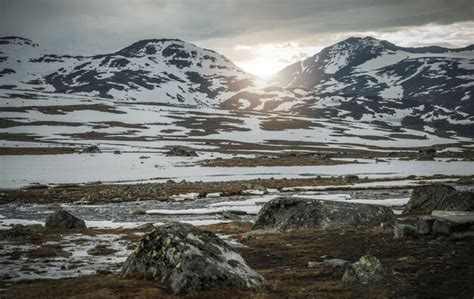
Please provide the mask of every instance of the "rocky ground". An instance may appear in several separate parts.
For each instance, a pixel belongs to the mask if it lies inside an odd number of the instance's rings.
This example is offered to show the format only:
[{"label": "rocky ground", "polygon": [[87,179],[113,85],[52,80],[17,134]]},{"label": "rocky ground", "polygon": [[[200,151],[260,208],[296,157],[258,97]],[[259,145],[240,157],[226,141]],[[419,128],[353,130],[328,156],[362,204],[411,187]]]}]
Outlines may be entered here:
[{"label": "rocky ground", "polygon": [[[388,206],[395,211],[394,222],[387,225],[367,227],[360,226],[322,230],[318,228],[262,233],[251,231],[257,213],[223,213],[220,209],[228,200],[236,207],[249,200],[259,207],[272,198],[280,196],[308,198],[323,196],[354,200],[400,201],[407,200],[414,186],[443,182],[450,184],[458,190],[472,190],[474,176],[412,176],[400,178],[370,178],[349,175],[288,179],[269,179],[205,182],[169,181],[161,183],[123,184],[67,184],[54,186],[37,184],[22,189],[0,190],[1,220],[30,220],[43,223],[44,216],[61,207],[72,210],[90,223],[113,219],[119,222],[150,222],[139,227],[70,229],[29,225],[0,230],[0,260],[3,268],[0,286],[1,298],[130,298],[172,298],[177,297],[168,281],[159,281],[140,275],[123,278],[119,273],[126,259],[136,247],[143,235],[153,229],[152,223],[174,221],[182,218],[170,218],[166,209],[199,210],[212,207],[219,211],[219,215],[194,215],[188,219],[207,220],[211,219],[218,223],[199,227],[217,234],[233,246],[250,268],[262,275],[266,283],[251,289],[234,287],[188,292],[180,296],[190,298],[214,298],[218,297],[241,298],[306,298],[310,297],[349,298],[451,297],[472,298],[474,294],[472,283],[474,279],[474,236],[442,235],[438,234],[416,235],[394,239],[394,229],[398,224],[411,225],[416,223],[419,213],[415,210],[407,214],[399,214],[401,207],[396,203]],[[363,158],[382,159],[391,155],[387,152],[365,156],[355,151],[351,155],[332,153],[328,155],[288,154],[250,158],[216,159],[202,162],[205,166],[234,167],[256,165],[310,165],[320,163],[337,163],[338,159],[354,159]],[[327,259],[341,259],[353,263],[368,254],[378,258],[383,266],[383,279],[366,284],[349,284],[341,281],[345,271],[323,264]],[[433,152],[420,150],[407,153],[405,159],[432,160]],[[471,160],[471,152],[451,153],[449,158]],[[23,213],[22,219],[11,217]],[[21,276],[15,276],[14,271],[21,271]]]},{"label": "rocky ground", "polygon": [[[471,298],[474,293],[472,282],[474,278],[473,257],[474,244],[471,239],[455,239],[441,236],[426,236],[401,240],[393,238],[393,230],[380,228],[319,231],[321,230],[298,230],[287,233],[270,234],[247,236],[252,224],[245,222],[233,222],[226,224],[219,224],[203,227],[207,230],[218,233],[230,235],[242,244],[237,249],[249,266],[265,277],[267,283],[256,289],[221,289],[210,291],[188,293],[183,297],[190,298],[240,297],[261,298],[313,297],[346,298],[375,297],[389,297],[394,298],[418,296],[423,297],[446,297]],[[98,297],[107,298],[175,298],[168,284],[151,280],[135,279],[123,279],[118,274],[101,273],[90,276],[55,280],[42,280],[12,284],[2,283],[2,298],[30,298],[34,296],[42,298],[61,298],[65,297],[84,298]],[[326,266],[316,266],[308,267],[308,263],[321,261],[332,258],[340,258],[353,262],[368,253],[377,256],[381,261],[385,270],[385,277],[381,282],[364,285],[352,285],[341,282],[342,272]],[[135,230],[121,231],[137,241]],[[58,236],[54,233],[47,236],[45,240]],[[397,220],[406,222],[411,220],[404,217]]]},{"label": "rocky ground", "polygon": [[[253,189],[280,189],[303,186],[323,186],[345,189],[372,189],[377,187],[352,186],[347,184],[361,183],[396,182],[401,178],[383,179],[373,179],[345,176],[323,178],[322,177],[299,179],[265,179],[238,181],[194,182],[182,181],[178,182],[170,180],[165,183],[119,184],[102,184],[98,182],[94,184],[67,184],[55,186],[41,185],[32,185],[24,189],[0,190],[0,204],[12,202],[29,203],[57,203],[76,202],[84,204],[90,203],[119,202],[150,200],[167,200],[174,195],[193,193],[198,193],[201,198],[211,193],[219,193],[223,196],[239,195],[246,190]],[[435,179],[446,179],[454,181],[458,181],[462,184],[471,184],[474,176],[448,176],[439,175],[432,177],[419,177],[411,176],[403,179],[415,179],[419,181]]]}]

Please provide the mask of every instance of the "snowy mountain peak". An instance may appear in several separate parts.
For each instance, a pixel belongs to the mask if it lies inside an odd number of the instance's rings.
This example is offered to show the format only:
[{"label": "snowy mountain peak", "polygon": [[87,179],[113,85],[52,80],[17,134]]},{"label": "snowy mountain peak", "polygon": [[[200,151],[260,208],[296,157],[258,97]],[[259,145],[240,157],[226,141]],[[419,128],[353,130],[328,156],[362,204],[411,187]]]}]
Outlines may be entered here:
[{"label": "snowy mountain peak", "polygon": [[14,36],[8,36],[4,37],[0,37],[0,44],[2,47],[2,49],[4,45],[10,45],[25,46],[38,47],[38,45],[33,43],[31,40],[25,38]]},{"label": "snowy mountain peak", "polygon": [[[121,100],[135,100],[166,103],[201,105],[209,106],[216,103],[229,92],[235,92],[253,85],[252,76],[245,73],[228,59],[220,54],[177,39],[151,39],[139,41],[114,53],[91,56],[64,56],[48,54],[36,50],[27,54],[17,51],[7,51],[0,62],[0,66],[3,88],[48,91],[77,94]],[[0,53],[11,46],[5,44],[0,44]]]}]

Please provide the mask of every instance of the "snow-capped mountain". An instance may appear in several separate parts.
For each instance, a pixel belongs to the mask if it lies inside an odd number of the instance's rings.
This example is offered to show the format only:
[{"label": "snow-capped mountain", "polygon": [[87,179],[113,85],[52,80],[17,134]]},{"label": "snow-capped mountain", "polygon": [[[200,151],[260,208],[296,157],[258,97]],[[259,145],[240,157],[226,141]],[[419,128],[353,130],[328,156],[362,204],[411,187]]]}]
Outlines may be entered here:
[{"label": "snow-capped mountain", "polygon": [[224,56],[211,50],[204,49],[177,39],[160,39],[142,40],[114,53],[94,56],[63,56],[47,54],[30,40],[16,37],[0,38],[0,50],[1,88],[48,91],[62,93],[72,93],[112,99],[121,101],[132,100],[166,103],[200,105],[210,105],[218,103],[229,95],[252,85],[253,77],[240,69]]},{"label": "snow-capped mountain", "polygon": [[[410,48],[399,47],[386,41],[366,37],[364,38],[350,38],[327,48],[307,59],[284,68],[272,78],[273,83],[283,89],[290,90],[299,89],[300,97],[285,102],[283,109],[280,105],[276,109],[293,113],[321,117],[334,117],[359,120],[370,122],[383,122],[418,129],[442,132],[452,130],[463,134],[474,135],[474,104],[472,100],[474,92],[474,45],[456,50],[438,47]],[[275,106],[265,96],[258,98],[260,102],[264,101],[269,111]],[[257,103],[252,106],[264,107]]]},{"label": "snow-capped mountain", "polygon": [[327,48],[307,59],[288,66],[274,76],[273,81],[282,87],[301,87],[321,93],[335,93],[347,95],[378,96],[386,98],[410,98],[429,99],[443,97],[448,93],[462,97],[470,90],[465,90],[472,81],[474,58],[474,45],[459,49],[450,49],[438,47],[408,48],[399,47],[389,42],[370,37],[360,38],[352,37]]},{"label": "snow-capped mountain", "polygon": [[467,136],[474,136],[474,45],[457,50],[438,47],[410,48],[399,47],[389,42],[372,38],[350,38],[327,48],[305,60],[288,66],[274,76],[271,83],[266,83],[244,72],[221,54],[175,39],[160,39],[142,40],[114,53],[92,56],[65,56],[49,54],[31,41],[16,37],[0,38],[0,90],[22,92],[26,98],[34,92],[47,92],[73,94],[108,99],[112,101],[133,101],[204,106],[218,106],[223,109],[285,113],[313,117],[334,118],[375,123],[381,125],[398,126],[438,133],[452,132]]}]

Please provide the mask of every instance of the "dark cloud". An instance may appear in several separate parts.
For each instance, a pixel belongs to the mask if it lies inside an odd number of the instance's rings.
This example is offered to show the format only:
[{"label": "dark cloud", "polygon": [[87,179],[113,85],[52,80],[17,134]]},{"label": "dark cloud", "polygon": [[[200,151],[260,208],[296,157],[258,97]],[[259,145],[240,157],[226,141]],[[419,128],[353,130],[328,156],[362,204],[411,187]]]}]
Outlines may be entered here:
[{"label": "dark cloud", "polygon": [[324,43],[327,34],[343,34],[347,32],[364,32],[369,31],[386,32],[397,30],[401,27],[419,26],[430,23],[449,24],[474,20],[472,0],[285,0],[92,0],[0,0],[0,35],[16,35],[30,38],[41,45],[57,51],[73,54],[92,54],[117,50],[139,39],[167,37],[179,38],[202,45],[228,50],[235,45],[225,44],[231,41],[247,44],[260,43],[284,43],[290,41],[309,40]]}]

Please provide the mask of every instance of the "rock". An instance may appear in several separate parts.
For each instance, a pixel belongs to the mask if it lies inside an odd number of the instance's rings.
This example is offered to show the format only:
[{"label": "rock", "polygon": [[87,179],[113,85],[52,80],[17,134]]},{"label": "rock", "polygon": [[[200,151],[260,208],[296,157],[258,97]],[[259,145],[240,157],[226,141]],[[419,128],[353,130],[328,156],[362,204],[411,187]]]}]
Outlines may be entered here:
[{"label": "rock", "polygon": [[353,203],[324,201],[296,198],[279,197],[270,201],[263,206],[258,215],[252,230],[263,229],[271,229],[284,230],[302,228],[327,229],[348,228],[360,226],[378,226],[382,223],[391,223],[393,220],[393,213],[391,208],[373,205]]},{"label": "rock", "polygon": [[39,224],[25,225],[19,224],[15,224],[12,228],[7,231],[5,237],[8,239],[34,240],[38,239],[42,232],[44,228],[43,226]]},{"label": "rock", "polygon": [[242,193],[244,195],[265,195],[267,193],[265,189],[265,191],[261,190],[251,189],[246,189],[248,190],[243,190]]},{"label": "rock", "polygon": [[232,220],[239,220],[242,218],[239,215],[231,211],[226,211],[221,214],[221,215],[223,219]]},{"label": "rock", "polygon": [[410,237],[416,237],[417,235],[417,228],[413,226],[409,225],[408,225],[399,224],[394,226],[394,238],[396,239]]},{"label": "rock", "polygon": [[474,192],[470,191],[460,191],[447,195],[436,207],[437,210],[458,211],[474,211]]},{"label": "rock", "polygon": [[359,181],[359,177],[355,175],[345,175],[343,179],[344,183],[351,184],[356,182]]},{"label": "rock", "polygon": [[433,233],[444,234],[451,234],[457,232],[474,231],[474,212],[458,211],[433,211],[431,216],[435,220],[433,224]]},{"label": "rock", "polygon": [[308,262],[308,267],[310,268],[322,266],[330,267],[339,271],[345,271],[346,269],[350,264],[348,261],[341,259],[328,259],[321,262]]},{"label": "rock", "polygon": [[430,185],[415,187],[412,193],[409,201],[404,212],[430,213],[438,207],[440,202],[448,195],[453,193],[457,191],[453,187],[445,185],[441,185]]},{"label": "rock", "polygon": [[92,146],[89,146],[85,148],[80,152],[82,153],[101,153],[101,151],[99,147],[95,145],[90,145]]},{"label": "rock", "polygon": [[189,224],[179,223],[167,223],[144,235],[141,239],[138,246],[133,253],[129,256],[122,269],[122,276],[127,277],[138,275],[145,275],[156,280],[169,282],[174,293],[212,289],[219,289],[223,287],[255,287],[261,285],[264,281],[263,277],[249,267],[239,254],[229,245],[214,234]]},{"label": "rock", "polygon": [[181,202],[179,201],[194,200],[198,198],[199,198],[200,194],[198,193],[193,192],[191,193],[182,194],[174,195],[170,196],[170,199],[174,201]]},{"label": "rock", "polygon": [[419,217],[416,224],[417,234],[422,235],[427,235],[432,233],[432,230],[433,224],[435,220],[430,217]]},{"label": "rock", "polygon": [[83,220],[76,217],[68,212],[64,210],[58,210],[48,216],[46,220],[45,226],[46,228],[63,229],[85,229],[86,225]]},{"label": "rock", "polygon": [[166,156],[198,156],[198,155],[195,150],[192,149],[187,147],[179,146],[173,146],[166,154]]},{"label": "rock", "polygon": [[370,255],[366,255],[361,257],[358,261],[348,266],[342,278],[342,282],[347,283],[358,283],[365,284],[380,281],[384,276],[384,269],[380,261],[375,257]]},{"label": "rock", "polygon": [[137,209],[131,210],[130,213],[132,215],[144,215],[146,214],[146,210],[139,208]]},{"label": "rock", "polygon": [[459,179],[458,179],[456,183],[459,185],[474,185],[474,179],[472,178],[461,178]]},{"label": "rock", "polygon": [[221,197],[221,193],[220,192],[217,192],[213,193],[208,193],[206,194],[206,198],[214,198]]},{"label": "rock", "polygon": [[417,160],[422,161],[433,161],[435,156],[436,156],[436,150],[434,149],[426,149],[424,150],[420,150],[418,153]]}]

